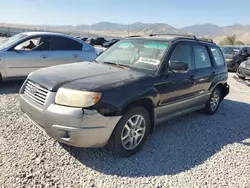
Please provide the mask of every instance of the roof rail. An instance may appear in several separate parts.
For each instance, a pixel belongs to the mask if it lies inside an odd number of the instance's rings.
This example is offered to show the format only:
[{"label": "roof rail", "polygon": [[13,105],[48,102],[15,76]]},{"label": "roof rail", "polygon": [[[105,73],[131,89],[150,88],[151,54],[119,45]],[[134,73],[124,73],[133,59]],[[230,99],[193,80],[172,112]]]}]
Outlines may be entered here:
[{"label": "roof rail", "polygon": [[196,40],[197,39],[195,35],[182,34],[178,34],[164,33],[153,33],[148,36],[164,36],[162,35],[170,36],[176,36],[185,37],[192,38]]},{"label": "roof rail", "polygon": [[202,41],[214,43],[212,39],[206,38],[208,39],[204,38],[197,38],[197,40]]},{"label": "roof rail", "polygon": [[165,36],[163,35],[168,36],[174,36],[181,37],[177,39],[183,39],[188,38],[198,41],[202,41],[207,42],[214,43],[212,39],[204,39],[198,38],[194,35],[182,34],[173,34],[157,33],[153,33],[148,36]]}]

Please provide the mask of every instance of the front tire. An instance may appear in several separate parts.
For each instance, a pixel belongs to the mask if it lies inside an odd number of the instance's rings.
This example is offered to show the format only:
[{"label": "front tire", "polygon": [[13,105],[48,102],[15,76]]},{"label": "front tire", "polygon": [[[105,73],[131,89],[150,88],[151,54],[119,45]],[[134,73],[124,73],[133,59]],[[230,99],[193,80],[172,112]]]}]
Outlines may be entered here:
[{"label": "front tire", "polygon": [[213,91],[208,100],[205,107],[204,111],[207,115],[211,115],[215,114],[219,107],[220,103],[222,99],[222,93],[220,88],[218,87],[216,87]]},{"label": "front tire", "polygon": [[145,108],[141,107],[133,107],[135,108],[131,108],[125,113],[116,126],[116,127],[113,132],[109,142],[108,149],[112,151],[115,154],[121,157],[129,157],[139,151],[146,141],[149,134],[150,126],[150,117],[148,112]]},{"label": "front tire", "polygon": [[238,69],[240,65],[241,64],[237,62],[234,66],[234,72],[237,72]]},{"label": "front tire", "polygon": [[239,76],[237,77],[243,80],[247,79],[243,76]]}]

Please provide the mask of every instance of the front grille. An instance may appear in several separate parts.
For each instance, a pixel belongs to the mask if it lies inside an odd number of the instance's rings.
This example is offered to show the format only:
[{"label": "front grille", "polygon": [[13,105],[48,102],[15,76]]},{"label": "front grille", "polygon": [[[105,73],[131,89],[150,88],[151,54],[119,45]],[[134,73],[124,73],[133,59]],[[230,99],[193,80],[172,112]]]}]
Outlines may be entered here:
[{"label": "front grille", "polygon": [[48,92],[48,90],[29,80],[26,83],[24,90],[24,93],[31,99],[37,103],[43,106],[45,105],[43,104],[45,104]]}]

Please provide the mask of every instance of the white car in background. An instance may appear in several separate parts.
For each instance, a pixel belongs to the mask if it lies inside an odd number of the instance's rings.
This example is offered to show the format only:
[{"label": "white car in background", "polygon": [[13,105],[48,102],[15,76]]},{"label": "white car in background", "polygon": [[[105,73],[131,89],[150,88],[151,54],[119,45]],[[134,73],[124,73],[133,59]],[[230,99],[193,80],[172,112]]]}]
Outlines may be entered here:
[{"label": "white car in background", "polygon": [[85,61],[93,61],[97,56],[95,48],[81,40],[70,36],[56,33],[42,32],[27,32],[25,33],[21,33],[9,38],[0,41],[0,80],[16,79],[20,79],[25,77],[31,72],[40,68],[62,64]]}]

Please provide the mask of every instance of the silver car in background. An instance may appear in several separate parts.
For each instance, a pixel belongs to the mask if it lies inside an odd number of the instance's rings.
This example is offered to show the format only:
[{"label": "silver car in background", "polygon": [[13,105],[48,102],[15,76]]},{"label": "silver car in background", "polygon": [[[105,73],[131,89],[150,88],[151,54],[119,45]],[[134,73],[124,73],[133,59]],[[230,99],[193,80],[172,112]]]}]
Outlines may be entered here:
[{"label": "silver car in background", "polygon": [[91,61],[95,59],[97,55],[95,48],[81,40],[70,36],[56,33],[42,32],[28,32],[24,33],[21,33],[14,36],[6,39],[0,42],[0,80],[17,79],[24,78],[31,72],[40,68],[62,64],[85,61]]}]

